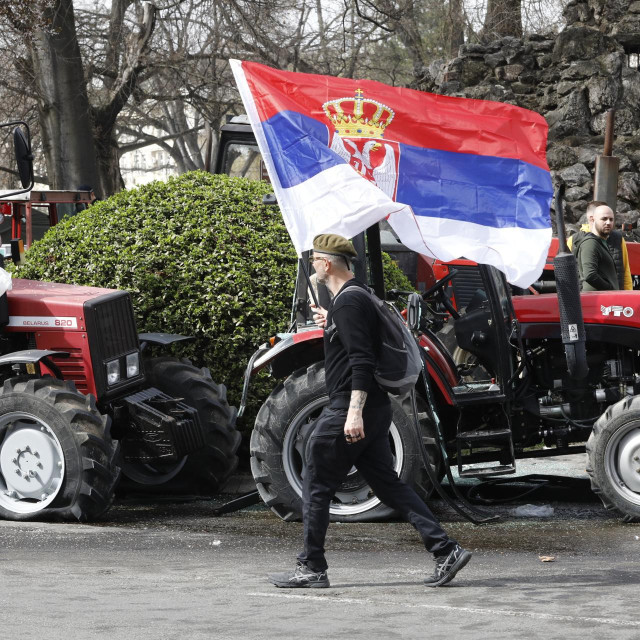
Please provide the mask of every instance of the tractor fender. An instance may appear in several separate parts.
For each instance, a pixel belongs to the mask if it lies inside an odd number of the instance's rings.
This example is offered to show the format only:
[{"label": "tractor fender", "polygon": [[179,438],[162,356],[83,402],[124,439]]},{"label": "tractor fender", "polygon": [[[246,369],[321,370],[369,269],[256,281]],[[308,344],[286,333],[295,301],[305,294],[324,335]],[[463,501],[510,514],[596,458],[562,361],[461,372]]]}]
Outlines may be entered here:
[{"label": "tractor fender", "polygon": [[184,336],[177,334],[173,334],[157,332],[151,333],[139,333],[138,336],[141,346],[141,351],[143,351],[147,345],[167,346],[177,342],[184,341],[193,340],[194,336]]},{"label": "tractor fender", "polygon": [[272,375],[276,378],[286,377],[301,367],[306,367],[316,362],[324,360],[323,336],[324,330],[316,327],[295,333],[285,333],[277,334],[274,344],[265,343],[253,354],[246,368],[242,396],[238,416],[242,416],[245,408],[251,378],[265,367],[270,367]]},{"label": "tractor fender", "polygon": [[0,356],[0,367],[16,364],[37,364],[42,362],[58,379],[63,379],[60,369],[51,361],[51,357],[68,358],[70,353],[63,351],[46,350],[36,349],[31,350],[24,350],[10,353]]},{"label": "tractor fender", "polygon": [[284,378],[301,367],[324,359],[323,342],[323,329],[318,328],[290,334],[278,334],[279,340],[272,346],[265,345],[253,355],[259,354],[252,363],[251,376],[265,367],[269,366],[275,378]]},{"label": "tractor fender", "polygon": [[455,404],[452,388],[459,384],[456,365],[452,362],[445,349],[438,344],[439,342],[435,336],[431,336],[424,333],[420,335],[419,343],[423,353],[430,378],[434,381],[447,404],[451,405]]}]

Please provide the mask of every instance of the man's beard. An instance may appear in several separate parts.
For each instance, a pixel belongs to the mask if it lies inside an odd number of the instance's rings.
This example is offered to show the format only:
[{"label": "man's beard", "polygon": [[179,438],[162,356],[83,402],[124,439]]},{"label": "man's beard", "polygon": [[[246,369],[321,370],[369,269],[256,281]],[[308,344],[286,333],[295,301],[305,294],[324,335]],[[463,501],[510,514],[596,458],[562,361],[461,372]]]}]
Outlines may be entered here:
[{"label": "man's beard", "polygon": [[316,279],[317,283],[321,284],[326,286],[327,282],[326,274],[325,276],[322,276],[317,273],[316,274]]}]

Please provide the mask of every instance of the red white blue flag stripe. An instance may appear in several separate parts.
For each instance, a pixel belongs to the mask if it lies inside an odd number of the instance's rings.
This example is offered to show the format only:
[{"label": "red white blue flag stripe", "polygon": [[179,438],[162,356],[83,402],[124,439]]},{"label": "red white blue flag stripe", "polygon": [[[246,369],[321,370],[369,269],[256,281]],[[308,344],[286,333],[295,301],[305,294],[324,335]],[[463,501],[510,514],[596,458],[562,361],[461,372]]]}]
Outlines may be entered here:
[{"label": "red white blue flag stripe", "polygon": [[546,156],[547,123],[539,114],[508,104],[443,96],[407,89],[391,87],[378,82],[281,71],[256,63],[231,60],[232,68],[288,229],[298,253],[311,248],[314,236],[328,231],[351,237],[386,217],[404,244],[415,251],[446,261],[461,257],[499,267],[512,283],[524,288],[537,279],[542,271],[551,237],[550,210],[552,187]]}]

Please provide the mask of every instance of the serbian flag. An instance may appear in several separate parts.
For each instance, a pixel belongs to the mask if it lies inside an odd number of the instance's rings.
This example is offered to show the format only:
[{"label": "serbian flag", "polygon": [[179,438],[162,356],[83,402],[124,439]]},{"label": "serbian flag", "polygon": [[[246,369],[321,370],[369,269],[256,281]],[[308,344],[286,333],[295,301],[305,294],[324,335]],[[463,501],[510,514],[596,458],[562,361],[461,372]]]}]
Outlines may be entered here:
[{"label": "serbian flag", "polygon": [[232,60],[231,66],[289,232],[298,253],[311,249],[315,235],[330,232],[352,237],[385,217],[404,245],[417,252],[445,261],[462,257],[497,267],[516,286],[527,287],[541,275],[551,238],[550,207],[552,187],[546,156],[547,124],[541,114],[503,103],[441,96],[375,82],[282,71],[256,63]]}]

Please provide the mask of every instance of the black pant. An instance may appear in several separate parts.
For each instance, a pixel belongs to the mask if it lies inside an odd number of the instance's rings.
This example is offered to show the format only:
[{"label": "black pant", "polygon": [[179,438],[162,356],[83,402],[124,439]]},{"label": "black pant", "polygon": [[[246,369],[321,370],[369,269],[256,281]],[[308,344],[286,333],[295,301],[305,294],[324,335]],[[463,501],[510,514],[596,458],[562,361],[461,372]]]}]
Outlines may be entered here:
[{"label": "black pant", "polygon": [[438,556],[448,554],[456,543],[447,535],[424,502],[411,487],[400,480],[394,469],[388,434],[392,416],[390,403],[380,407],[365,407],[363,414],[365,438],[352,444],[347,444],[343,430],[348,410],[325,407],[318,419],[308,448],[303,493],[304,550],[297,558],[314,571],[322,571],[327,568],[324,545],[326,534],[330,519],[329,508],[335,492],[354,465],[371,487],[377,497],[385,504],[396,510],[417,529],[427,550]]}]

